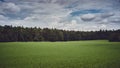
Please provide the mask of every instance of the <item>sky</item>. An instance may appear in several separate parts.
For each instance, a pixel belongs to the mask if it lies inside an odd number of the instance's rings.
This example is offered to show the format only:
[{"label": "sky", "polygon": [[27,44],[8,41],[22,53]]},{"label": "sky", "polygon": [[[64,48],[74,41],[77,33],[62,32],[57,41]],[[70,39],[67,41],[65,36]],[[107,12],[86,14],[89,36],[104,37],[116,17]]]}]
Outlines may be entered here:
[{"label": "sky", "polygon": [[0,0],[0,25],[11,25],[16,26],[33,27],[50,28],[54,28],[66,30],[86,31],[94,31],[102,29],[103,30],[113,30],[120,29],[120,0]]}]

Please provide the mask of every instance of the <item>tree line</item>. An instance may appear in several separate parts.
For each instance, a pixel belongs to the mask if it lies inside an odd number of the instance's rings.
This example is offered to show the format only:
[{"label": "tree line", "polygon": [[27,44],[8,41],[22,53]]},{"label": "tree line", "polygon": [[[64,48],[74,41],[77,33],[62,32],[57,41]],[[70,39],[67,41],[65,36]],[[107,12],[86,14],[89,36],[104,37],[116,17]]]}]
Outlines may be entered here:
[{"label": "tree line", "polygon": [[0,42],[9,42],[22,41],[20,42],[24,41],[22,42],[27,41],[69,41],[84,40],[103,40],[116,41],[120,41],[120,30],[108,30],[92,31],[75,31],[63,30],[55,29],[43,28],[43,29],[35,27],[34,28],[30,27],[32,28],[18,26],[16,27],[6,25],[4,26],[0,26]]}]

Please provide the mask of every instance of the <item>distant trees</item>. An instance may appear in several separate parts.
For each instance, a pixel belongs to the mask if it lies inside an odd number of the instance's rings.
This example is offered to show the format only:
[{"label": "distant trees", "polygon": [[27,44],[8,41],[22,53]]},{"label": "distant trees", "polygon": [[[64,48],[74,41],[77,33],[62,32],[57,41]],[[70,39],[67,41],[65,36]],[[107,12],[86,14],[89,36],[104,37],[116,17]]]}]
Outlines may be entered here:
[{"label": "distant trees", "polygon": [[106,31],[108,30],[93,31],[72,31],[62,30],[54,29],[44,28],[44,29],[33,27],[35,28],[15,27],[10,26],[4,25],[6,26],[0,26],[0,42],[6,42],[21,41],[68,41],[83,40],[103,40],[116,41],[120,41],[120,30],[112,30]]},{"label": "distant trees", "polygon": [[110,41],[120,41],[120,33],[112,33],[111,35],[110,33],[109,40]]}]

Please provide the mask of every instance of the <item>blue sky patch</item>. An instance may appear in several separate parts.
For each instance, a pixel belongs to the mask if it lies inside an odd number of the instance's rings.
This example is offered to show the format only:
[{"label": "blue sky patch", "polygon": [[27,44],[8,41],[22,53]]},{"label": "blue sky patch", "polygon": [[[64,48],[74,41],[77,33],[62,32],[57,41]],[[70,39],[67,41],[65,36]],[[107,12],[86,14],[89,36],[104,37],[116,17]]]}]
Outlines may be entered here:
[{"label": "blue sky patch", "polygon": [[73,16],[77,16],[82,14],[95,13],[102,13],[102,10],[98,9],[90,9],[88,10],[81,10],[75,11],[70,14]]},{"label": "blue sky patch", "polygon": [[0,0],[2,2],[4,2],[4,0]]}]

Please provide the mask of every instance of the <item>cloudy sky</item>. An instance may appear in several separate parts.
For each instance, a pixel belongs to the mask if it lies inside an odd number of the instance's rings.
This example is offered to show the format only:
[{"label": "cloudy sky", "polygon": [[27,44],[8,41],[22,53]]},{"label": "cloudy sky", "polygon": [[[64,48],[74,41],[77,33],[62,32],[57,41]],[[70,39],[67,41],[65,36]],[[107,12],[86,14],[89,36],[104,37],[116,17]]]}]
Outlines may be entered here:
[{"label": "cloudy sky", "polygon": [[10,25],[17,26],[34,27],[39,27],[44,28],[48,27],[49,28],[53,28],[69,30],[82,30],[88,31],[93,30],[108,29],[106,30],[116,29],[120,29],[120,0],[0,0],[0,25]]}]

